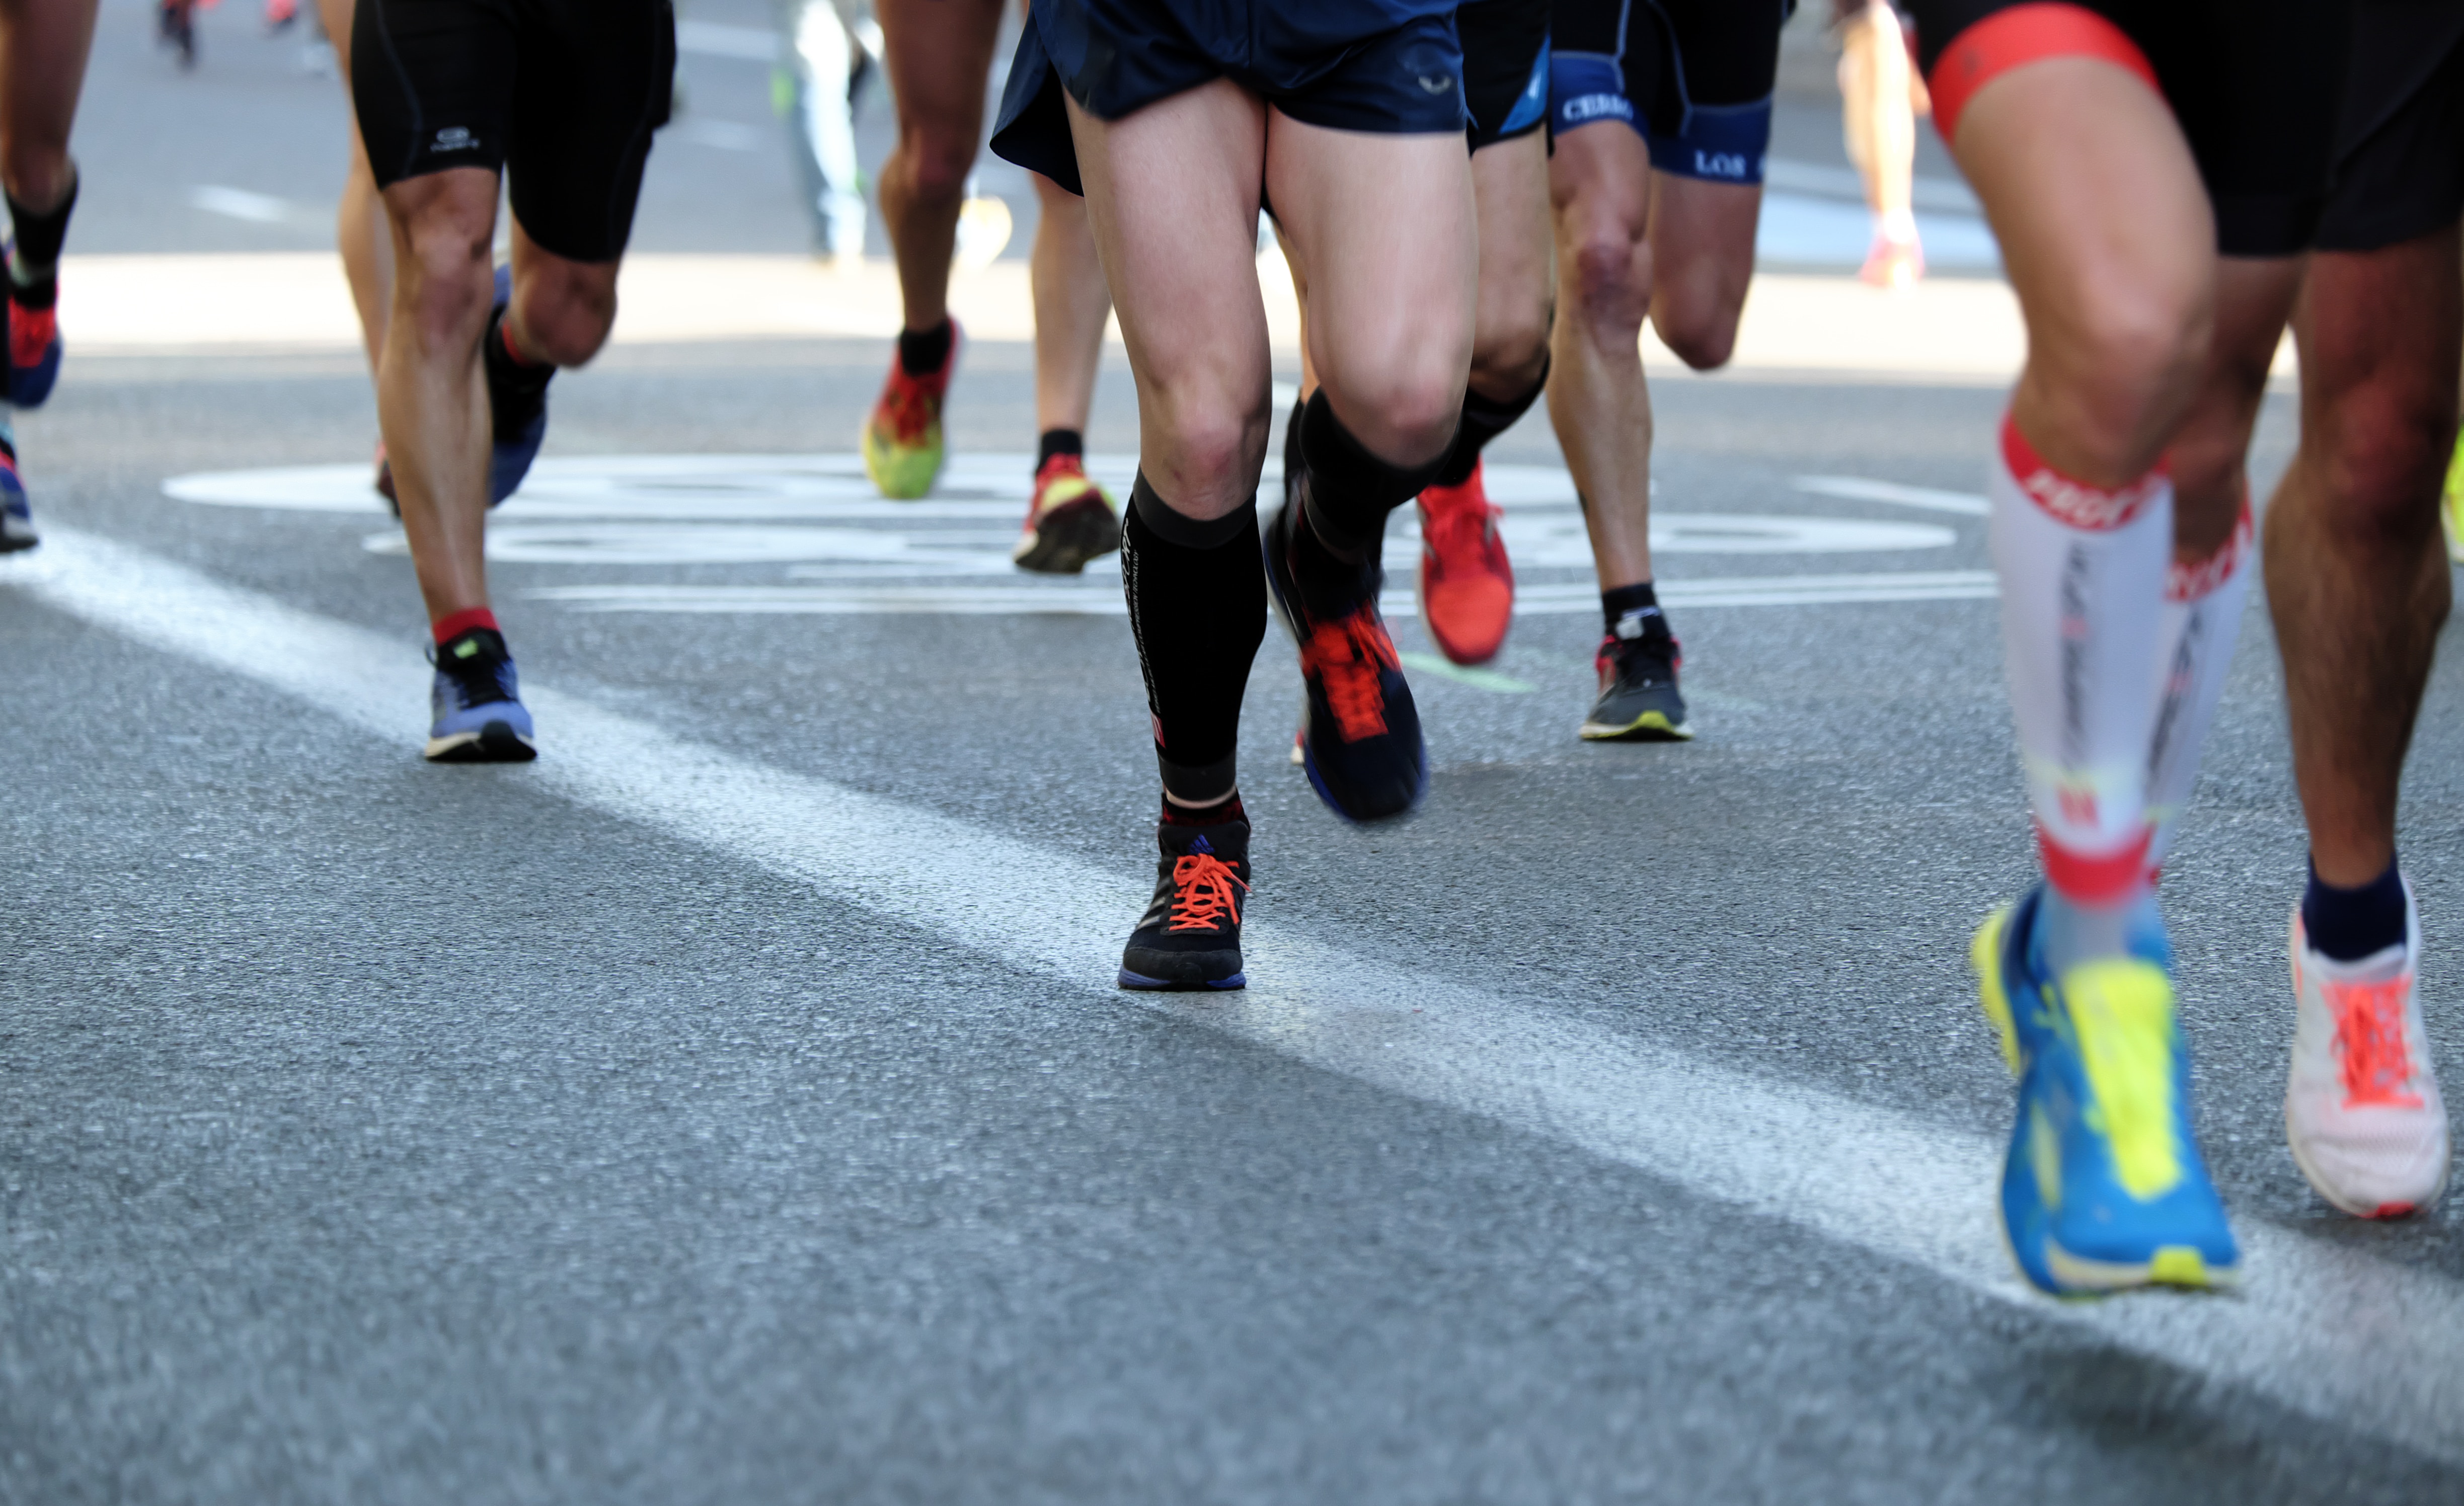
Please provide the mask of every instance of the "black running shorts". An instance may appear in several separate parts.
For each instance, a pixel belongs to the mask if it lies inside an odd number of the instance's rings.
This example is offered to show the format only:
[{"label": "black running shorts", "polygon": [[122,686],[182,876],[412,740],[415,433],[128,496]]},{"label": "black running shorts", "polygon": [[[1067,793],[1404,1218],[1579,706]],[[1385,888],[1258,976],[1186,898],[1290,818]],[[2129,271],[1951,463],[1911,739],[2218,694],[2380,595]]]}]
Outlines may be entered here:
[{"label": "black running shorts", "polygon": [[1020,40],[991,143],[996,154],[1082,192],[1063,92],[1098,120],[1111,120],[1217,79],[1229,79],[1297,121],[1331,129],[1380,134],[1455,133],[1467,128],[1453,0],[1034,0]]},{"label": "black running shorts", "polygon": [[1529,134],[1546,124],[1551,54],[1551,0],[1467,0],[1455,14],[1462,48],[1465,101],[1470,120],[1469,142],[1472,150]]},{"label": "black running shorts", "polygon": [[2295,255],[2312,243],[2324,207],[2334,142],[2336,103],[2350,33],[2349,0],[1909,0],[1918,30],[1920,63],[1933,95],[1937,126],[1950,140],[1968,98],[2003,70],[2051,55],[2100,55],[2148,76],[2169,104],[2195,160],[2213,207],[2222,254],[2257,257]]},{"label": "black running shorts", "polygon": [[2464,213],[2464,5],[2406,0],[2359,0],[2338,138],[2336,169],[2317,244],[2321,250],[2356,251],[2377,251],[2454,224]]},{"label": "black running shorts", "polygon": [[1781,31],[1792,0],[1555,0],[1552,21],[1550,124],[1554,136],[1603,122],[1619,122],[1644,137],[1655,170],[1712,182],[1752,185],[1762,182],[1770,132]]},{"label": "black running shorts", "polygon": [[504,174],[514,215],[531,240],[559,256],[581,262],[614,261],[627,245],[653,131],[669,120],[675,58],[674,27],[670,0],[357,0],[352,41],[352,87],[361,131],[379,187],[451,168],[478,167]]}]

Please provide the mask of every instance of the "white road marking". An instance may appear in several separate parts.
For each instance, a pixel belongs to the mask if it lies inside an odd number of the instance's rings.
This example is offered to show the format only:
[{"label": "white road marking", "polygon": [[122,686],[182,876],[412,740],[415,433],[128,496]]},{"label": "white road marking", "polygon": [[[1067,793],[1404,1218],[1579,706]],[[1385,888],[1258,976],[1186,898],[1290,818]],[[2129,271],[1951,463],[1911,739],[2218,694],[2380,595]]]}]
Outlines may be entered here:
[{"label": "white road marking", "polygon": [[[1125,615],[1126,607],[1117,582],[1033,582],[1011,571],[1008,584],[686,585],[658,583],[600,583],[534,587],[519,593],[528,600],[557,602],[578,611],[687,614],[831,615],[905,613]],[[1659,597],[1670,607],[1774,606],[1991,600],[1997,593],[1994,578],[1988,570],[1699,578],[1660,582]],[[1586,583],[1522,585],[1516,594],[1515,616],[1574,615],[1598,611],[1598,590]],[[1415,592],[1390,588],[1380,596],[1380,609],[1390,617],[1408,616],[1419,609]]]},{"label": "white road marking", "polygon": [[187,199],[191,207],[245,222],[262,224],[281,224],[306,217],[304,211],[283,199],[238,188],[213,185],[200,185],[190,188]]},{"label": "white road marking", "polygon": [[765,141],[773,139],[775,133],[762,131],[742,123],[706,117],[690,117],[674,122],[666,129],[667,136],[678,141],[725,150],[746,152],[758,150]]},{"label": "white road marking", "polygon": [[1861,501],[1882,502],[1975,516],[1987,515],[1991,508],[1988,499],[1981,495],[1908,486],[1861,478],[1828,476],[1799,476],[1792,482],[1795,490],[1810,493]]},{"label": "white road marking", "polygon": [[679,19],[674,26],[677,50],[682,54],[763,62],[773,61],[781,47],[778,33],[766,29]]},{"label": "white road marking", "polygon": [[1524,681],[1492,669],[1478,666],[1459,666],[1440,655],[1406,650],[1397,654],[1403,665],[1417,673],[1426,674],[1497,693],[1527,693],[1534,691],[1537,688]]},{"label": "white road marking", "polygon": [[[1396,967],[1267,919],[1246,928],[1251,989],[1241,994],[1123,998],[1383,1088],[1575,1146],[1712,1199],[1902,1262],[2212,1381],[2233,1384],[2330,1423],[2464,1466],[2464,1284],[2260,1222],[2242,1224],[2253,1292],[2236,1299],[2151,1295],[2081,1305],[2047,1303],[2020,1288],[1996,1245],[1991,1211],[1998,1158],[1994,1140],[1832,1093],[1740,1072],[1567,1015]],[[643,824],[782,875],[902,924],[921,925],[1021,972],[1106,999],[1124,926],[1145,901],[1144,875],[1092,866],[969,823],[724,753],[543,687],[531,688],[546,753],[538,765],[509,775],[605,816]],[[428,669],[411,646],[223,583],[138,550],[53,523],[42,553],[0,566],[0,578],[51,606],[165,651],[254,681],[381,737],[410,756]],[[1014,874],[1038,873],[1036,906],[1019,906]]]}]

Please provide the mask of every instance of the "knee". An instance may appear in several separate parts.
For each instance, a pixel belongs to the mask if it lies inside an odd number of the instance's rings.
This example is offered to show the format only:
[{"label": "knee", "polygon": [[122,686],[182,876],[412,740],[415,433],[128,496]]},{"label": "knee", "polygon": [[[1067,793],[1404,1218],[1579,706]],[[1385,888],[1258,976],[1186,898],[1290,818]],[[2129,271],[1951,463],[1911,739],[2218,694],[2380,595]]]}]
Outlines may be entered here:
[{"label": "knee", "polygon": [[1661,341],[1692,370],[1711,370],[1727,364],[1733,353],[1742,307],[1722,305],[1689,308],[1664,298],[1653,312],[1654,327]]},{"label": "knee", "polygon": [[2047,386],[2059,393],[2071,414],[2071,445],[2085,462],[2103,475],[2123,476],[2144,470],[2194,393],[2206,361],[2212,324],[2212,306],[2202,286],[2129,286],[2116,278],[2095,296],[2076,300],[2071,317],[2047,330]]},{"label": "knee", "polygon": [[559,366],[579,366],[589,362],[603,347],[612,325],[617,303],[613,276],[559,268],[532,275],[517,291],[518,328],[529,353]]},{"label": "knee", "polygon": [[1484,393],[1504,400],[1528,392],[1541,380],[1547,364],[1551,312],[1545,293],[1516,299],[1511,308],[1499,309],[1484,302],[1471,365],[1471,384]]},{"label": "knee", "polygon": [[1174,489],[1166,497],[1178,509],[1202,516],[1218,515],[1247,496],[1263,461],[1269,420],[1266,403],[1236,395],[1230,387],[1211,382],[1189,382],[1164,391],[1160,405],[1175,462]]},{"label": "knee", "polygon": [[431,226],[414,224],[408,232],[408,255],[397,260],[397,326],[410,329],[422,347],[432,350],[470,345],[485,321],[494,298],[493,237],[488,229],[451,224]]},{"label": "knee", "polygon": [[939,123],[903,122],[899,142],[900,165],[910,192],[919,200],[935,203],[957,203],[962,198],[977,158],[977,143],[972,137],[961,138]]},{"label": "knee", "polygon": [[2340,532],[2406,544],[2437,526],[2437,503],[2455,433],[2453,399],[2435,382],[2372,382],[2334,401],[2323,424],[2320,458],[2330,504],[2329,515]]},{"label": "knee", "polygon": [[1638,339],[1652,300],[1653,268],[1647,242],[1639,233],[1627,234],[1613,229],[1584,234],[1568,249],[1564,260],[1565,295],[1571,317],[1594,338],[1629,345]]},{"label": "knee", "polygon": [[1340,389],[1340,413],[1362,445],[1382,459],[1399,466],[1417,466],[1444,452],[1451,444],[1461,417],[1463,389],[1463,372],[1428,364],[1418,370],[1389,366],[1373,381],[1349,382]]}]

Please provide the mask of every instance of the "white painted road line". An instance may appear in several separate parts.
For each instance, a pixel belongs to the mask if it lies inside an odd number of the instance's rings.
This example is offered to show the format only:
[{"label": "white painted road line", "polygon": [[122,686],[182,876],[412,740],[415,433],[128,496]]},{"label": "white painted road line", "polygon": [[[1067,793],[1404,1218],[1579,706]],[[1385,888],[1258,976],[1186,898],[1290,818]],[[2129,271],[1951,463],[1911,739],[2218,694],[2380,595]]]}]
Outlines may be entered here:
[{"label": "white painted road line", "polygon": [[[1574,1017],[1383,964],[1268,920],[1247,928],[1250,989],[1243,994],[1124,998],[1387,1089],[1571,1144],[1724,1203],[1902,1261],[2208,1379],[2236,1385],[2329,1422],[2464,1466],[2464,1284],[2254,1221],[2242,1226],[2253,1290],[2239,1299],[2149,1295],[2081,1306],[2042,1301],[2019,1288],[1995,1242],[1990,1209],[1999,1155],[1989,1135],[1945,1128],[1849,1098],[1739,1073]],[[516,777],[601,814],[651,827],[805,884],[900,924],[923,926],[1015,969],[1106,1000],[1124,928],[1146,899],[1146,875],[1082,863],[959,820],[732,756],[547,688],[531,690],[546,754]],[[264,685],[385,739],[407,760],[417,738],[428,668],[408,644],[294,608],[98,536],[50,523],[41,554],[0,566],[0,582],[127,638]],[[1017,873],[1039,873],[1037,907],[1017,905]]]},{"label": "white painted road line", "polygon": [[1982,495],[1914,487],[1861,478],[1812,475],[1796,477],[1792,484],[1799,491],[1852,500],[1883,502],[1976,516],[1986,515],[1991,508],[1988,499]]},{"label": "white painted road line", "polygon": [[[1127,614],[1120,587],[1110,581],[983,584],[680,585],[648,582],[534,587],[521,592],[524,599],[560,603],[578,611],[681,614],[816,615],[928,614],[979,615],[1042,614],[1120,616]],[[1772,606],[1990,600],[1997,594],[1993,576],[1988,570],[1708,578],[1661,582],[1660,599],[1670,607]],[[1516,592],[1515,616],[1575,615],[1598,611],[1598,591],[1589,583],[1524,585]],[[1408,616],[1418,610],[1415,592],[1397,589],[1382,593],[1379,606],[1389,617]]]}]

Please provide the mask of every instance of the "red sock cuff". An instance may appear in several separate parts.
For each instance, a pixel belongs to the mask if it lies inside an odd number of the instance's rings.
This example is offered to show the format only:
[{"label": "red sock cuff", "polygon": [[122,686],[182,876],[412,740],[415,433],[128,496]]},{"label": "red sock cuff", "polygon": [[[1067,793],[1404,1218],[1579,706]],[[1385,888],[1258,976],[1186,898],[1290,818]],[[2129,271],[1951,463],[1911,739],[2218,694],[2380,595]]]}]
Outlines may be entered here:
[{"label": "red sock cuff", "polygon": [[2145,860],[2154,835],[2152,826],[2143,828],[2136,840],[2112,853],[2089,855],[2059,845],[2039,821],[2035,830],[2047,879],[2054,888],[2067,899],[2088,906],[2106,906],[2118,901],[2149,872]]},{"label": "red sock cuff", "polygon": [[2161,87],[2144,53],[2117,25],[2080,5],[2061,3],[2029,3],[2004,9],[1961,31],[1942,52],[1927,81],[1936,124],[1945,142],[1954,142],[1960,116],[1973,96],[1995,76],[2028,63],[2053,56],[2082,56],[2106,60],[2134,74],[2161,95]]},{"label": "red sock cuff", "polygon": [[2168,601],[2182,604],[2198,600],[2213,593],[2238,574],[2255,541],[2255,526],[2245,479],[2239,512],[2233,531],[2218,548],[2203,559],[2186,562],[2176,557],[2168,567],[2166,595]]},{"label": "red sock cuff", "polygon": [[2067,527],[2099,532],[2119,529],[2132,520],[2170,484],[2167,462],[2161,459],[2149,472],[2117,489],[2099,487],[2063,474],[2042,459],[2006,413],[2000,433],[2001,459],[2020,491],[2057,522]]},{"label": "red sock cuff", "polygon": [[531,359],[524,354],[517,343],[511,326],[509,312],[497,320],[497,331],[500,343],[507,357],[517,365],[529,369],[539,369],[550,364]]},{"label": "red sock cuff", "polygon": [[499,630],[497,622],[490,608],[484,606],[461,610],[432,622],[433,641],[441,645],[463,633],[477,628]]}]

